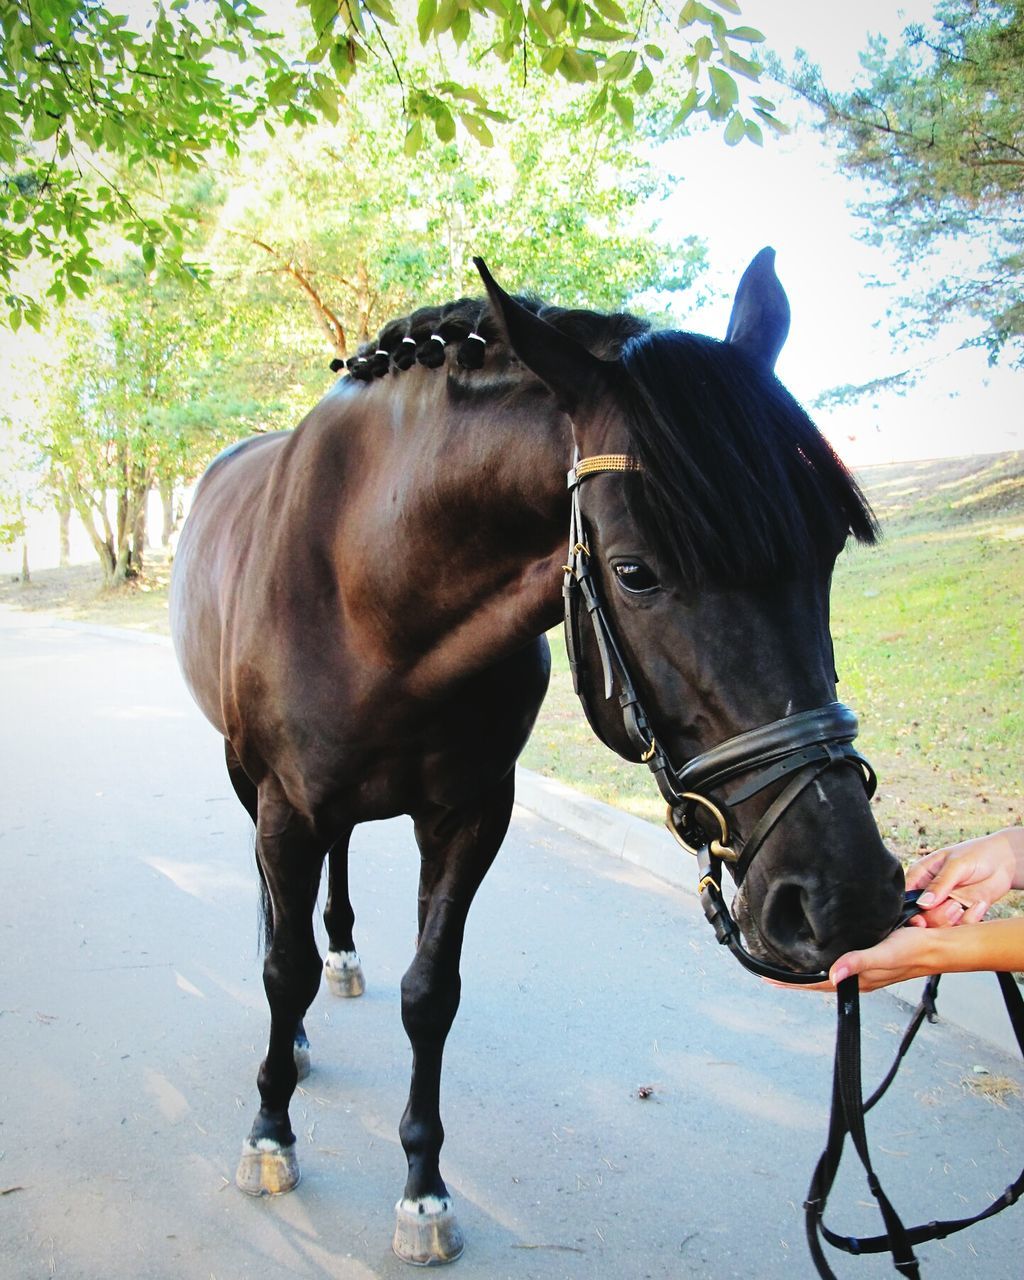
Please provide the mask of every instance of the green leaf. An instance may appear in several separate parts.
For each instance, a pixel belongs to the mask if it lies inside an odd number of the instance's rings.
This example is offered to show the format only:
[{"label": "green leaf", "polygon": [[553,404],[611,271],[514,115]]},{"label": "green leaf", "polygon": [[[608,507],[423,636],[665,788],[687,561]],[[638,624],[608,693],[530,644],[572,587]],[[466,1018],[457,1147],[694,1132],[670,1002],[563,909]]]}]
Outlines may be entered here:
[{"label": "green leaf", "polygon": [[634,124],[634,106],[632,100],[627,96],[614,90],[611,94],[611,105],[626,130],[632,131]]},{"label": "green leaf", "polygon": [[738,112],[734,111],[730,116],[724,132],[724,140],[728,146],[736,146],[746,135],[746,124],[742,115]]},{"label": "green leaf", "polygon": [[33,138],[38,141],[44,141],[56,134],[61,124],[61,117],[45,112],[35,114],[33,126]]},{"label": "green leaf", "polygon": [[601,73],[601,78],[605,80],[613,80],[626,79],[632,73],[638,59],[635,50],[620,50],[609,57],[602,66]]},{"label": "green leaf", "polygon": [[750,43],[760,43],[764,41],[765,37],[762,32],[752,27],[746,26],[742,26],[730,29],[727,34],[730,39],[744,41]]},{"label": "green leaf", "polygon": [[633,91],[639,96],[646,94],[653,84],[654,80],[653,74],[645,64],[633,79],[632,84]]},{"label": "green leaf", "polygon": [[493,135],[483,120],[471,113],[460,113],[460,118],[467,131],[482,145],[488,147],[493,146]]},{"label": "green leaf", "polygon": [[437,0],[420,0],[417,13],[417,25],[421,43],[426,44],[431,34],[437,13]]},{"label": "green leaf", "polygon": [[465,9],[460,9],[457,14],[451,28],[453,37],[457,45],[461,46],[469,38],[471,27],[471,20],[469,11]]},{"label": "green leaf", "polygon": [[669,133],[681,127],[698,106],[699,96],[696,89],[691,89],[683,99],[669,127]]},{"label": "green leaf", "polygon": [[558,67],[563,58],[564,50],[562,46],[554,45],[547,50],[541,59],[540,64],[543,71],[547,74],[552,74]]},{"label": "green leaf", "polygon": [[434,125],[437,136],[441,141],[447,143],[454,139],[456,131],[455,121],[449,109],[441,104],[434,118]]},{"label": "green leaf", "polygon": [[741,8],[737,0],[710,0],[720,8],[730,13],[737,15],[741,14]]},{"label": "green leaf", "polygon": [[762,65],[755,61],[744,58],[733,50],[729,49],[723,54],[722,61],[723,65],[754,81],[758,80],[763,69]]},{"label": "green leaf", "polygon": [[757,145],[763,147],[763,132],[756,122],[751,120],[746,120],[745,127],[746,137]]},{"label": "green leaf", "polygon": [[388,25],[397,25],[397,20],[389,0],[362,0],[367,10],[382,22]]},{"label": "green leaf", "polygon": [[421,120],[415,120],[406,133],[403,150],[405,155],[410,158],[414,156],[419,150],[423,142],[423,130]]},{"label": "green leaf", "polygon": [[708,60],[712,55],[714,48],[712,40],[706,36],[701,36],[694,43],[694,52],[699,59],[703,62]]},{"label": "green leaf", "polygon": [[332,124],[337,124],[339,116],[337,92],[331,87],[319,87],[310,91],[310,100],[319,110],[322,115]]},{"label": "green leaf", "polygon": [[682,29],[696,21],[699,13],[700,7],[695,0],[686,0],[680,11],[677,23],[678,27]]},{"label": "green leaf", "polygon": [[755,106],[755,114],[768,125],[776,134],[783,135],[789,133],[789,126],[777,118],[770,112]]},{"label": "green leaf", "polygon": [[645,44],[644,51],[647,57],[659,62],[664,60],[665,55],[662,48],[653,44]]},{"label": "green leaf", "polygon": [[451,28],[459,11],[457,0],[441,0],[433,28],[435,34],[442,34]]},{"label": "green leaf", "polygon": [[614,0],[592,0],[594,6],[604,17],[621,26],[627,26],[629,21],[625,12]]},{"label": "green leaf", "polygon": [[739,99],[739,90],[733,78],[725,71],[717,67],[710,67],[709,76],[713,92],[719,104],[724,108],[730,108],[736,105]]},{"label": "green leaf", "polygon": [[583,33],[585,38],[602,42],[620,42],[631,39],[631,33],[625,30],[613,27],[601,21],[592,21],[585,29]]}]

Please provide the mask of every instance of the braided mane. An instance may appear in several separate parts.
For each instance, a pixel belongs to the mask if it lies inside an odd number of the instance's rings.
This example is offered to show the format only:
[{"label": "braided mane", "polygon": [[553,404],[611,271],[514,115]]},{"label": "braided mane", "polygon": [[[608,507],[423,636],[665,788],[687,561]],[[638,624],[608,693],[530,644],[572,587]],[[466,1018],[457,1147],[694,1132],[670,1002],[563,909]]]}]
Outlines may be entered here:
[{"label": "braided mane", "polygon": [[[405,370],[417,363],[432,369],[444,365],[450,348],[454,348],[456,366],[468,372],[491,364],[497,369],[511,369],[514,358],[486,299],[465,297],[439,306],[420,308],[406,317],[394,319],[382,328],[376,339],[365,344],[348,361],[333,360],[330,367],[337,371],[344,367],[352,378],[366,382]],[[584,346],[601,359],[616,359],[627,341],[649,331],[649,323],[626,313],[604,313],[583,309],[566,309],[547,304],[534,297],[517,297],[520,304]]]}]

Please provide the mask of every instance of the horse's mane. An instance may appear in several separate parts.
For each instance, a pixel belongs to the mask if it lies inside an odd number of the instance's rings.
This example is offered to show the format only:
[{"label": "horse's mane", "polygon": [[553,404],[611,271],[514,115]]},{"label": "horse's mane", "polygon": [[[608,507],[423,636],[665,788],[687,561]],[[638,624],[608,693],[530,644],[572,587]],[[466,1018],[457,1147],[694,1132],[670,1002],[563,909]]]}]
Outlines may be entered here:
[{"label": "horse's mane", "polygon": [[[469,372],[482,368],[485,363],[507,369],[512,363],[512,354],[505,343],[503,332],[485,299],[464,297],[444,305],[420,308],[408,316],[390,321],[374,340],[362,345],[351,359],[332,361],[332,369],[346,368],[351,377],[367,382],[391,372],[401,372],[416,363],[437,369],[445,364],[448,348],[455,348],[455,369]],[[557,307],[532,296],[518,296],[515,301],[604,359],[616,359],[627,341],[649,330],[648,322],[626,313],[609,313]]]},{"label": "horse's mane", "polygon": [[[622,478],[631,513],[665,574],[682,585],[767,583],[806,573],[808,563],[836,553],[849,534],[869,544],[878,536],[874,516],[857,483],[799,404],[768,369],[762,368],[734,345],[683,331],[652,331],[648,322],[627,314],[554,307],[530,296],[515,300],[603,359],[620,361],[626,375],[622,396],[623,417],[642,470]],[[449,362],[449,385],[486,394],[520,383],[527,375],[515,359],[486,300],[465,297],[442,306],[422,308],[390,323],[345,364],[351,377],[365,382],[410,368],[414,362],[436,369]]]}]

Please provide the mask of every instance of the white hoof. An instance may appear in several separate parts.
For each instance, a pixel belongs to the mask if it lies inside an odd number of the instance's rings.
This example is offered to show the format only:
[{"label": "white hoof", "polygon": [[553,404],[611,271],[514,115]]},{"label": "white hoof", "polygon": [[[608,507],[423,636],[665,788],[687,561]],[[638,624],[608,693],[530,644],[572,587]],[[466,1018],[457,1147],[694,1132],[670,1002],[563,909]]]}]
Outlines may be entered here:
[{"label": "white hoof", "polygon": [[402,1199],[396,1206],[396,1227],[393,1243],[393,1251],[402,1261],[421,1266],[443,1264],[455,1261],[464,1251],[464,1239],[452,1209],[450,1199],[430,1196],[417,1200]]},{"label": "white hoof", "polygon": [[241,1191],[254,1196],[283,1194],[291,1190],[298,1184],[300,1177],[295,1144],[284,1147],[270,1140],[261,1140],[255,1143],[246,1139],[236,1173],[236,1184]]},{"label": "white hoof", "polygon": [[338,997],[351,998],[363,995],[365,990],[365,981],[358,953],[354,951],[340,952],[329,951],[325,959],[324,970],[328,985],[333,995]]}]

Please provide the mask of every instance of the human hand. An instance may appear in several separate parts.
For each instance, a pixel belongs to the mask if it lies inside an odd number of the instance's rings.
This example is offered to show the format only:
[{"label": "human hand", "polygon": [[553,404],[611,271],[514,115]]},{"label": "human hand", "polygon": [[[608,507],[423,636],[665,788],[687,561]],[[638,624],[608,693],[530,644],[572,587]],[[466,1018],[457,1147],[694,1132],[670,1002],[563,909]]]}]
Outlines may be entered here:
[{"label": "human hand", "polygon": [[771,984],[791,989],[834,992],[839,983],[848,976],[857,975],[861,992],[867,992],[899,982],[937,972],[937,949],[935,935],[920,929],[900,928],[873,947],[865,950],[849,952],[839,957],[830,968],[828,982],[799,986],[777,982]]},{"label": "human hand", "polygon": [[917,902],[922,911],[910,922],[918,927],[939,927],[981,921],[991,904],[1013,887],[1018,863],[1008,832],[998,832],[929,854],[909,869],[906,876],[907,890],[924,890]]}]

